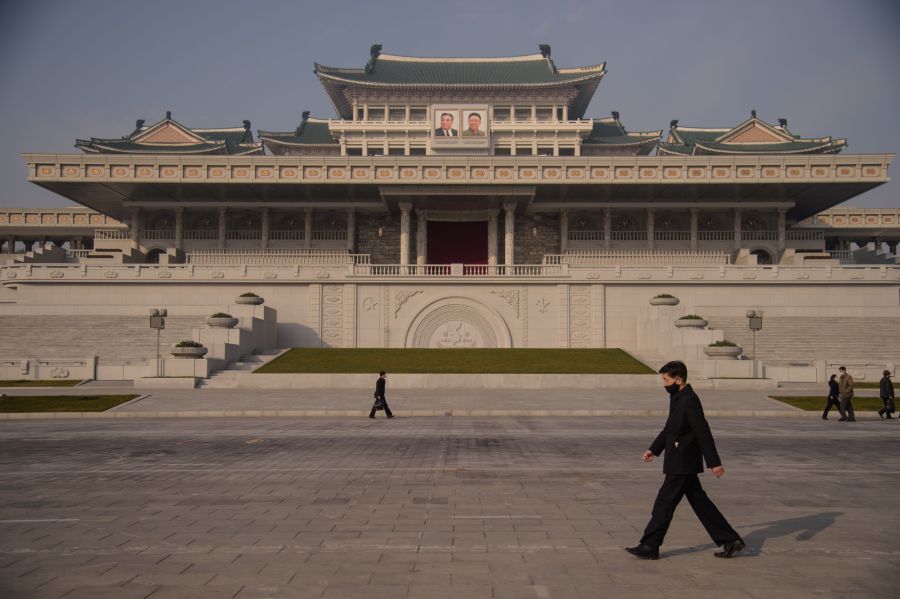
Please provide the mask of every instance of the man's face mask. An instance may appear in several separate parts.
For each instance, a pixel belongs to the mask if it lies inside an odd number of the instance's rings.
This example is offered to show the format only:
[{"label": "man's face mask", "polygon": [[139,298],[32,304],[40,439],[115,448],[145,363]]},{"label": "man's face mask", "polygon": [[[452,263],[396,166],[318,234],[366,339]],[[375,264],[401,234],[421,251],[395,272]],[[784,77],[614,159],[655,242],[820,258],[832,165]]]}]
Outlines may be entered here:
[{"label": "man's face mask", "polygon": [[673,394],[679,390],[679,384],[675,383],[673,383],[669,385],[665,385],[664,388],[670,395]]}]

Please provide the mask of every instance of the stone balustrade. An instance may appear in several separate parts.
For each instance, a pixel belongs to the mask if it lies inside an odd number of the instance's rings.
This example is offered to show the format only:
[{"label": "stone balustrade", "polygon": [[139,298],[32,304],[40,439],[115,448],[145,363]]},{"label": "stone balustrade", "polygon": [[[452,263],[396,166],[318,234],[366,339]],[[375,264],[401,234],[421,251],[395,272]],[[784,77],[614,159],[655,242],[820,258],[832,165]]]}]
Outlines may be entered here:
[{"label": "stone balustrade", "polygon": [[725,265],[730,264],[730,254],[722,251],[704,250],[570,250],[563,254],[553,254],[545,255],[544,264],[568,264],[572,266],[611,265],[683,265],[702,264]]},{"label": "stone balustrade", "polygon": [[347,252],[333,251],[309,251],[285,249],[248,249],[244,250],[194,250],[186,253],[186,263],[198,265],[243,265],[289,265],[293,264],[314,265],[368,264],[371,257],[367,254],[352,254]]}]

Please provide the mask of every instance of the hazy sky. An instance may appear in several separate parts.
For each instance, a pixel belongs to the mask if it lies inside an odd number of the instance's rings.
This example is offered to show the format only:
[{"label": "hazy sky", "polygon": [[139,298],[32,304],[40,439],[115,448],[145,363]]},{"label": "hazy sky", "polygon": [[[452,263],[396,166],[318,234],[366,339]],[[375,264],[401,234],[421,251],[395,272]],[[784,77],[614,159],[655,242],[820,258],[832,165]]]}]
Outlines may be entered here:
[{"label": "hazy sky", "polygon": [[[171,109],[176,120],[193,127],[238,126],[248,118],[255,129],[290,130],[296,126],[303,110],[328,118],[334,110],[312,71],[314,61],[330,65],[363,67],[371,43],[383,43],[385,53],[421,56],[504,56],[537,53],[539,43],[549,43],[557,66],[568,67],[607,62],[607,72],[586,115],[603,117],[618,109],[625,126],[633,130],[665,129],[677,117],[682,125],[733,126],[746,119],[753,108],[769,123],[786,116],[791,130],[801,135],[847,137],[850,153],[896,153],[900,132],[900,4],[897,0],[695,1],[690,2],[570,0],[478,1],[304,1],[152,0],[0,0],[0,114],[4,129],[0,146],[0,206],[62,206],[69,202],[27,182],[22,152],[75,152],[75,138],[126,136],[140,117],[153,124]],[[895,181],[850,201],[853,206],[900,207],[900,185]]]}]

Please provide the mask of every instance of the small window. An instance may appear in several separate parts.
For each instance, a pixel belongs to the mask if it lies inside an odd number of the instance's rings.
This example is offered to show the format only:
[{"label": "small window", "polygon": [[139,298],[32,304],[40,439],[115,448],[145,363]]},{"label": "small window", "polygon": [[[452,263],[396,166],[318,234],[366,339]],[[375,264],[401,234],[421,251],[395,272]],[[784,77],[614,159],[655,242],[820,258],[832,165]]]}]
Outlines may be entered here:
[{"label": "small window", "polygon": [[521,146],[517,147],[514,156],[532,156],[533,154],[532,148],[528,146]]},{"label": "small window", "polygon": [[388,154],[390,156],[401,156],[405,155],[405,148],[401,147],[389,147]]},{"label": "small window", "polygon": [[538,149],[537,154],[541,156],[552,156],[553,154],[553,148],[551,147],[538,147]]},{"label": "small window", "polygon": [[502,107],[495,107],[493,115],[494,121],[499,122],[509,122],[511,114],[510,108],[507,106]]},{"label": "small window", "polygon": [[369,108],[369,121],[374,122],[383,122],[385,117],[385,113],[383,108]]},{"label": "small window", "polygon": [[370,147],[367,151],[367,155],[370,156],[383,156],[384,152],[383,148],[377,147]]},{"label": "small window", "polygon": [[356,120],[360,121],[364,120],[364,110],[361,106],[357,108],[356,116]]},{"label": "small window", "polygon": [[413,122],[425,122],[427,119],[427,111],[425,107],[411,107],[410,120]]},{"label": "small window", "polygon": [[405,122],[406,116],[406,111],[405,107],[389,107],[389,122]]},{"label": "small window", "polygon": [[511,148],[507,147],[499,147],[495,148],[494,154],[500,156],[510,156],[511,154]]},{"label": "small window", "polygon": [[410,154],[408,155],[415,156],[422,156],[426,155],[426,149],[423,147],[411,147],[410,150]]},{"label": "small window", "polygon": [[362,156],[362,149],[360,148],[347,148],[347,155],[350,156]]},{"label": "small window", "polygon": [[551,121],[552,117],[552,109],[549,107],[538,107],[536,111],[536,120],[539,122],[547,122]]},{"label": "small window", "polygon": [[568,148],[563,147],[559,148],[559,156],[574,156],[575,154],[575,149],[573,148]]},{"label": "small window", "polygon": [[556,112],[556,117],[557,121],[563,121],[564,117],[564,112],[562,107],[557,107]]},{"label": "small window", "polygon": [[531,118],[531,107],[521,107],[517,106],[515,109],[515,121],[520,122],[529,121]]}]

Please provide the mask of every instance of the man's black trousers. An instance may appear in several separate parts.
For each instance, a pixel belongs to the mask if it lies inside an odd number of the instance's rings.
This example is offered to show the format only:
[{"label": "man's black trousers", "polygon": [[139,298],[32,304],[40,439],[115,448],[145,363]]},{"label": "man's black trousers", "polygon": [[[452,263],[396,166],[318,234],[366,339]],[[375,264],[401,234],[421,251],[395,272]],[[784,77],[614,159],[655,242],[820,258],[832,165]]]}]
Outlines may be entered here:
[{"label": "man's black trousers", "polygon": [[686,496],[693,510],[714,542],[720,546],[740,538],[737,532],[733,529],[702,488],[697,474],[689,475],[666,475],[653,506],[652,517],[645,530],[641,543],[656,548],[661,546],[674,514],[676,508],[682,498]]},{"label": "man's black trousers", "polygon": [[380,397],[382,398],[377,398],[372,407],[370,412],[369,417],[374,418],[378,407],[378,399],[380,399],[382,403],[383,408],[387,417],[391,417],[392,413],[384,397]]}]

